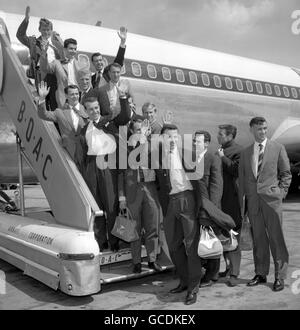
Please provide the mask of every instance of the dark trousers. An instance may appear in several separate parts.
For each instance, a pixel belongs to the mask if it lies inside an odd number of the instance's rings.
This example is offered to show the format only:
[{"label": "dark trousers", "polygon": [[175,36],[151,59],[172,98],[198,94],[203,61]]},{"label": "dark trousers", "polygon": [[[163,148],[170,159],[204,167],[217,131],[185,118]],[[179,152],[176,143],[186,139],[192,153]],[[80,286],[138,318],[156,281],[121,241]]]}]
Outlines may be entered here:
[{"label": "dark trousers", "polygon": [[205,276],[204,274],[203,281],[206,282],[207,282],[211,280],[217,280],[220,267],[220,256],[219,258],[213,259],[201,259],[203,267],[206,269]]},{"label": "dark trousers", "polygon": [[[259,196],[255,198],[248,199],[248,207],[249,217],[253,233],[253,241],[254,245],[253,252],[255,268],[255,274],[265,276],[269,274],[270,262],[270,248],[273,257],[275,269],[275,278],[282,279],[286,279],[289,258],[288,251],[285,242],[282,229],[282,212],[281,207],[273,208],[269,205]],[[251,206],[253,202],[258,203],[258,207]]]},{"label": "dark trousers", "polygon": [[136,264],[141,262],[141,240],[142,234],[141,232],[144,228],[144,237],[145,245],[149,262],[153,262],[156,261],[157,252],[158,246],[158,238],[159,216],[160,214],[158,206],[158,202],[157,191],[156,187],[155,182],[143,183],[137,183],[137,187],[136,196],[135,200],[131,203],[127,203],[132,216],[135,221],[137,225],[136,229],[139,234],[139,239],[130,243],[131,248],[133,263]]},{"label": "dark trousers", "polygon": [[[241,253],[240,246],[238,245],[238,246],[235,250],[231,251],[227,251],[223,253],[225,261],[226,261],[226,268],[230,269],[229,270],[229,274],[230,276],[232,275],[238,277],[240,273],[241,255]],[[240,235],[241,229],[240,229],[237,231],[239,235],[237,237],[238,243],[239,244],[240,238]]]},{"label": "dark trousers", "polygon": [[54,111],[58,106],[56,100],[56,95],[55,95],[57,88],[57,80],[55,75],[54,74],[50,74],[48,73],[44,79],[50,89],[49,93],[46,98],[46,106],[48,110],[50,110]]},{"label": "dark trousers", "polygon": [[201,276],[201,260],[197,253],[197,249],[199,240],[199,224],[195,216],[195,203],[194,194],[191,190],[173,195],[171,194],[166,216],[163,221],[166,238],[171,258],[176,268],[176,271],[180,279],[180,283],[184,286],[188,286],[188,292],[198,292]]},{"label": "dark trousers", "polygon": [[116,169],[110,169],[108,168],[100,170],[96,164],[96,156],[87,156],[87,164],[85,174],[84,176],[87,184],[97,203],[100,209],[105,212],[105,216],[95,218],[95,236],[100,246],[107,241],[107,235],[110,245],[113,245],[117,243],[119,239],[110,233],[114,225],[118,210],[118,195],[117,188],[118,174]]}]

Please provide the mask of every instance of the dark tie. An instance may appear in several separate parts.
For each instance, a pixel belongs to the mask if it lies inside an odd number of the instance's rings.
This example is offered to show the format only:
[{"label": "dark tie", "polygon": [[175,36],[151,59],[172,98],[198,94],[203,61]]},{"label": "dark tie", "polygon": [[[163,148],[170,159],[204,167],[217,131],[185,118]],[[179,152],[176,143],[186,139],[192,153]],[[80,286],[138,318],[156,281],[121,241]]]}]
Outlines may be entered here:
[{"label": "dark tie", "polygon": [[258,177],[260,173],[263,160],[263,156],[264,154],[263,149],[263,145],[261,144],[259,144],[259,151],[258,162],[257,173],[257,177]]},{"label": "dark tie", "polygon": [[[139,178],[139,182],[145,182],[145,178],[143,170],[139,165],[138,170]],[[137,162],[140,162],[140,154],[138,154],[137,157]],[[140,146],[140,142],[138,141],[135,148],[138,148]]]},{"label": "dark tie", "polygon": [[95,87],[99,87],[99,85],[101,78],[101,73],[99,72],[96,73]]}]

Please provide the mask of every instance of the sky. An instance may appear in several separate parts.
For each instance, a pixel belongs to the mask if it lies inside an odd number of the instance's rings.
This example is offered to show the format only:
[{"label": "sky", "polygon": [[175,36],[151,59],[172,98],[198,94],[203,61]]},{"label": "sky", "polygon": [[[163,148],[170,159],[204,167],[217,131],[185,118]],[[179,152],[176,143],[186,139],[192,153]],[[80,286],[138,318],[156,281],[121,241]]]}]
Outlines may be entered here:
[{"label": "sky", "polygon": [[13,13],[24,14],[26,5],[31,6],[31,15],[36,16],[94,25],[98,21],[102,21],[102,27],[117,29],[121,26],[126,26],[129,32],[214,50],[284,65],[300,68],[300,0],[150,0],[14,0],[0,0],[0,10]]}]

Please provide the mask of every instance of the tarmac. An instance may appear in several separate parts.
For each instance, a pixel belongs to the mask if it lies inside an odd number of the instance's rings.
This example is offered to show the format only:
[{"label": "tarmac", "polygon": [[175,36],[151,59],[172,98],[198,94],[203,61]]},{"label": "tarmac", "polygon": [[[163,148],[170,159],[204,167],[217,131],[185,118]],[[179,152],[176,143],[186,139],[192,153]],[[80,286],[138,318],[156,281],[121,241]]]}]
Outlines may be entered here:
[{"label": "tarmac", "polygon": [[[232,288],[227,286],[226,279],[221,279],[211,287],[199,289],[197,302],[189,306],[184,305],[185,292],[178,294],[170,294],[169,290],[177,286],[178,282],[172,271],[168,271],[137,279],[103,285],[101,292],[90,296],[82,297],[71,297],[59,291],[55,291],[34,279],[24,275],[22,271],[0,259],[0,310],[142,310],[164,311],[171,310],[296,310],[300,309],[300,194],[291,196],[284,202],[283,229],[290,256],[288,276],[285,282],[285,290],[278,292],[273,292],[272,287],[274,279],[274,269],[272,260],[267,283],[254,287],[247,287],[246,284],[254,275],[252,251],[242,252],[241,272],[238,286]],[[47,207],[47,201],[36,186],[28,186],[25,191],[30,193],[32,198],[25,203],[29,207],[36,205]],[[220,270],[224,270],[224,262],[222,261]]]}]

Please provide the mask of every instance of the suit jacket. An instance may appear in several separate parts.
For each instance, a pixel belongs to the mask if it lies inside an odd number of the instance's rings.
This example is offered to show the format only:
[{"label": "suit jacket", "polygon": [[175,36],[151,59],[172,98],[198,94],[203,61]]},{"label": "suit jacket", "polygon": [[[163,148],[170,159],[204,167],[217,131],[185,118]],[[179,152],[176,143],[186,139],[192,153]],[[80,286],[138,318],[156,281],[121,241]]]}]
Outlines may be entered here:
[{"label": "suit jacket", "polygon": [[127,98],[125,99],[120,98],[120,103],[121,111],[118,116],[114,117],[111,109],[109,100],[107,92],[110,88],[109,82],[100,88],[95,88],[91,90],[82,98],[81,102],[84,103],[84,100],[89,97],[97,97],[100,106],[101,116],[101,123],[104,125],[110,121],[114,120],[114,122],[117,127],[119,126],[126,125],[130,121],[131,117],[131,110],[129,105],[128,100],[131,96],[131,91],[130,87],[127,83],[127,80],[122,80],[123,82],[121,86],[125,89]]},{"label": "suit jacket", "polygon": [[47,111],[45,102],[38,105],[38,115],[41,119],[57,123],[59,127],[62,139],[62,145],[68,152],[73,159],[75,158],[75,154],[77,141],[81,130],[84,126],[88,120],[88,116],[85,111],[83,106],[80,104],[79,115],[79,120],[77,129],[75,130],[72,119],[70,107],[69,109],[67,105],[62,109],[58,108],[54,111]]},{"label": "suit jacket", "polygon": [[[127,49],[124,47],[119,47],[117,55],[115,59],[114,58],[114,63],[119,63],[122,67],[124,63],[125,50]],[[98,86],[96,86],[96,77],[97,73],[94,73],[91,78],[92,86],[94,88],[100,87]],[[101,86],[105,85],[106,83],[104,76],[102,76],[100,82],[100,86]]]},{"label": "suit jacket", "polygon": [[239,204],[238,185],[238,169],[241,151],[242,147],[233,140],[224,146],[223,145],[224,156],[221,158],[223,171],[223,192],[221,204],[222,204],[222,210],[233,218],[237,226],[238,230],[241,224],[241,209]]},{"label": "suit jacket", "polygon": [[[24,45],[29,48],[30,53],[30,57],[34,64],[36,70],[37,68],[38,70],[37,66],[42,52],[41,45],[42,38],[41,36],[37,38],[34,36],[27,36],[27,30],[29,22],[29,20],[24,19],[20,25],[17,31],[16,36],[19,41]],[[63,54],[63,44],[61,40],[59,41],[61,42],[56,42],[53,40],[52,42],[54,47],[54,51],[56,59],[58,59],[62,58]],[[44,80],[47,73],[47,70],[43,70],[41,67],[41,79]]]},{"label": "suit jacket", "polygon": [[241,205],[243,205],[243,197],[246,196],[249,208],[254,213],[258,212],[257,196],[259,195],[269,206],[275,209],[279,208],[281,206],[282,200],[287,194],[291,181],[290,163],[284,146],[275,141],[267,140],[266,146],[264,152],[262,166],[258,178],[255,177],[253,171],[254,163],[253,158],[254,148],[254,144],[253,144],[242,151],[239,166],[239,192]]},{"label": "suit jacket", "polygon": [[[68,62],[66,59],[62,60],[55,60],[48,64],[47,54],[43,52],[40,58],[40,65],[42,70],[46,72],[55,74],[57,81],[56,100],[59,108],[63,108],[66,101],[66,97],[65,95],[64,88],[68,86]],[[75,57],[74,62],[74,68],[76,80],[79,81],[78,71],[80,70],[80,66],[78,61]]]}]

